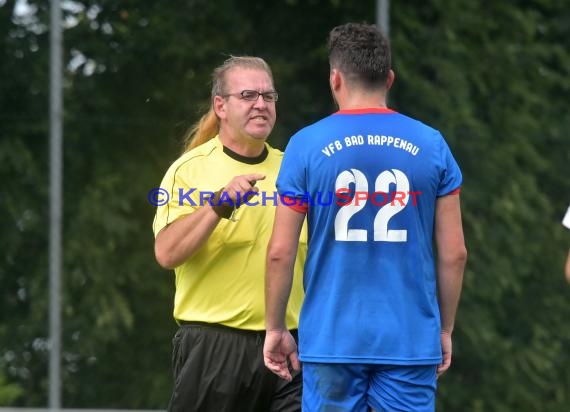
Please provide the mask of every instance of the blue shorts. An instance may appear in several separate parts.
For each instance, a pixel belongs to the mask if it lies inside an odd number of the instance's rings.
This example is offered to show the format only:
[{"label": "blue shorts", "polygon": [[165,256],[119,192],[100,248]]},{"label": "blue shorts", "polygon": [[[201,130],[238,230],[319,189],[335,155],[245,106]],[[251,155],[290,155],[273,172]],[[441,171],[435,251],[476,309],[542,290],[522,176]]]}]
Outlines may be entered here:
[{"label": "blue shorts", "polygon": [[334,364],[303,362],[303,385],[302,408],[303,412],[367,412],[372,408],[378,412],[410,411],[419,412],[435,411],[436,373],[436,365],[415,365],[411,366],[397,365],[351,364]]}]

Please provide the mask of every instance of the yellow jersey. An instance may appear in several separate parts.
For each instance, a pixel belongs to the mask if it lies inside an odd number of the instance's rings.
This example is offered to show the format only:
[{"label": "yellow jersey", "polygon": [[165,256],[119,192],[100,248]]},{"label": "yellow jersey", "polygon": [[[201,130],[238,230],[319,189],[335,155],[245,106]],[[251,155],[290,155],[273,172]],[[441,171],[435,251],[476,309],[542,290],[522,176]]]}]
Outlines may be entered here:
[{"label": "yellow jersey", "polygon": [[[264,285],[267,246],[271,235],[278,195],[275,184],[284,153],[266,144],[267,156],[254,163],[226,149],[217,136],[211,140],[184,154],[173,163],[162,180],[161,187],[169,193],[169,200],[164,206],[158,206],[153,225],[154,237],[167,225],[205,205],[210,193],[220,190],[235,176],[253,173],[264,174],[266,178],[255,183],[260,193],[240,207],[235,214],[237,221],[221,219],[206,243],[185,262],[175,269],[175,287],[174,318],[178,320],[208,322],[246,330],[265,330]],[[295,266],[293,284],[286,315],[287,327],[291,329],[297,328],[303,296],[302,276],[307,247],[306,223],[302,232]]]}]

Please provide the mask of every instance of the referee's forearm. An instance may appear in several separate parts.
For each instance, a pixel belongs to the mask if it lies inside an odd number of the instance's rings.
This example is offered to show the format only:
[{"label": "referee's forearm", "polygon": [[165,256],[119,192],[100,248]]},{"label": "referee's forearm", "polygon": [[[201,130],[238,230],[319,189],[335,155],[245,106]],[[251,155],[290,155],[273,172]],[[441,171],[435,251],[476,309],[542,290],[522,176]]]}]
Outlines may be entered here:
[{"label": "referee's forearm", "polygon": [[180,218],[161,230],[156,237],[155,242],[155,256],[158,263],[163,267],[167,269],[173,269],[180,265],[190,258],[197,250],[205,244],[218,224],[220,219],[210,206],[204,206],[195,212]]}]

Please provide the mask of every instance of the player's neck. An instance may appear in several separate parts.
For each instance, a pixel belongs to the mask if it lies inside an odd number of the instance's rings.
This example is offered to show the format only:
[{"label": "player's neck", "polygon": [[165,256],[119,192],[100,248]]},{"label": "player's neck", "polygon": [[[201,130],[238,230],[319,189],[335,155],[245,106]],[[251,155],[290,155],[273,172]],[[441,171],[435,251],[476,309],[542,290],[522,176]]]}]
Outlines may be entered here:
[{"label": "player's neck", "polygon": [[343,96],[337,96],[337,102],[340,110],[345,110],[369,108],[387,108],[386,96],[385,93],[377,93],[354,92]]},{"label": "player's neck", "polygon": [[360,100],[361,101],[350,102],[346,102],[342,104],[339,101],[339,110],[345,110],[364,109],[368,108],[379,109],[384,109],[388,108],[388,107],[385,101],[372,100],[368,101]]}]

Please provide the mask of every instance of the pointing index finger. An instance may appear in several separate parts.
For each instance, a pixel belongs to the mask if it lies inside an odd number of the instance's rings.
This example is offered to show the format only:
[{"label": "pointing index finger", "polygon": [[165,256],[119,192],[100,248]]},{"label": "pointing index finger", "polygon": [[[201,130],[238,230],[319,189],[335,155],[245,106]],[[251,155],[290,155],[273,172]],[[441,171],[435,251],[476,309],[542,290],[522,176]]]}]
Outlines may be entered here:
[{"label": "pointing index finger", "polygon": [[244,176],[249,183],[253,186],[255,185],[257,181],[262,180],[263,180],[267,177],[265,175],[257,173],[253,173],[253,174],[244,175]]}]

